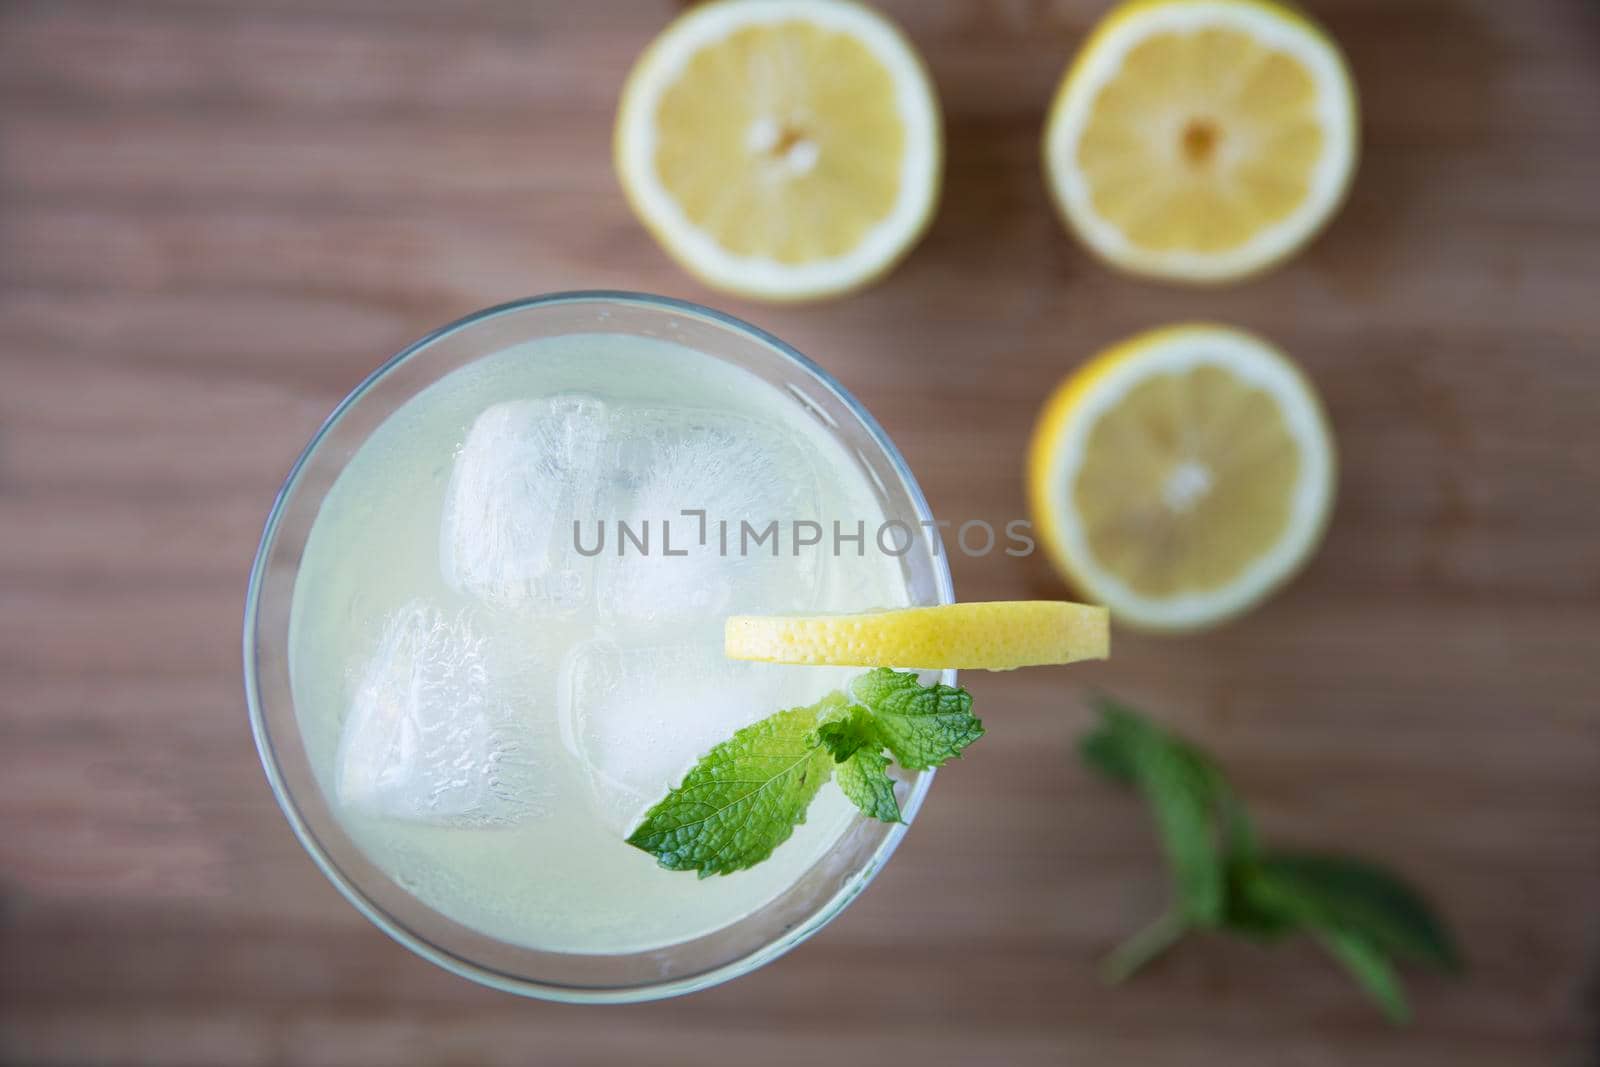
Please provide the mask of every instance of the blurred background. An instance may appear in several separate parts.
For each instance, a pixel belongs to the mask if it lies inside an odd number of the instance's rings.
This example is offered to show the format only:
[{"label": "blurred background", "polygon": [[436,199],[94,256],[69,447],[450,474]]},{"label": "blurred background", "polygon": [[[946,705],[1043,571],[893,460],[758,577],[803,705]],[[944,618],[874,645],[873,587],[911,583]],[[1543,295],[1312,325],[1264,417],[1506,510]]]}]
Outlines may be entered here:
[{"label": "blurred background", "polygon": [[[0,1063],[19,1064],[725,1063],[1586,1064],[1600,1062],[1600,199],[1600,8],[1588,0],[1309,0],[1346,52],[1364,105],[1363,157],[1347,205],[1322,237],[1283,270],[1227,290],[1186,290],[1120,278],[1092,261],[1056,221],[1040,174],[1039,135],[1054,84],[1104,4],[1091,0],[899,0],[882,4],[926,57],[947,115],[945,196],[928,236],[883,284],[816,307],[765,308],[709,293],[671,264],[629,213],[610,169],[610,125],[632,59],[683,5],[615,0],[3,0],[0,15]],[[1021,455],[1046,390],[1092,352],[1143,327],[1217,318],[1271,337],[1301,362],[1326,399],[1341,451],[1341,494],[1326,545],[1293,586],[1242,622],[1182,640],[1119,633],[1110,664],[967,678],[992,730],[979,755],[942,778],[892,865],[840,919],[780,962],[714,990],[659,1004],[593,1009],[523,1001],[455,979],[392,944],[341,899],[299,847],[269,794],[247,730],[237,644],[247,569],[271,499],[294,456],[332,406],[381,360],[434,327],[482,306],[547,290],[632,288],[703,301],[758,322],[820,361],[874,412],[906,455],[938,513],[1000,522],[1024,512]],[[1071,752],[1099,687],[1156,712],[1217,754],[1273,839],[1364,852],[1424,887],[1458,932],[1471,968],[1462,981],[1408,973],[1417,1022],[1393,1029],[1314,948],[1196,940],[1116,990],[1097,982],[1098,958],[1164,905],[1166,878],[1144,805],[1090,775]],[[953,559],[963,600],[1065,596],[1044,559]]]}]

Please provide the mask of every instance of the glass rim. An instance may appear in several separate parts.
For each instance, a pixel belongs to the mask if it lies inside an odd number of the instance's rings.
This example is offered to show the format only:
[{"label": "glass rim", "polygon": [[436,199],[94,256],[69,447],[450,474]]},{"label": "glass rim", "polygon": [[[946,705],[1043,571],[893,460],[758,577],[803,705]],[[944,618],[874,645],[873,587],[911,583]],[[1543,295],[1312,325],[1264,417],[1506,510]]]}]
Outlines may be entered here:
[{"label": "glass rim", "polygon": [[[252,737],[272,794],[300,844],[339,893],[380,931],[418,956],[458,976],[502,992],[564,1003],[633,1003],[667,998],[707,988],[747,973],[785,954],[833,920],[874,880],[914,822],[936,772],[920,771],[902,810],[902,823],[892,826],[857,874],[813,915],[757,949],[715,967],[669,981],[610,987],[563,985],[506,973],[443,949],[377,904],[336,864],[301,811],[284,780],[266,721],[256,662],[259,604],[270,554],[286,508],[315,452],[344,415],[385,377],[439,341],[488,320],[544,306],[579,303],[612,303],[701,317],[756,340],[810,375],[837,397],[861,425],[898,475],[920,523],[933,524],[932,509],[904,458],[877,420],[833,375],[782,339],[737,317],[691,301],[628,290],[563,290],[501,303],[473,312],[425,334],[370,371],[330,412],[295,459],[274,498],[248,576],[242,634],[243,678]],[[954,602],[953,582],[946,554],[937,551],[930,556],[939,604]],[[945,669],[941,680],[953,685],[957,672]]]}]

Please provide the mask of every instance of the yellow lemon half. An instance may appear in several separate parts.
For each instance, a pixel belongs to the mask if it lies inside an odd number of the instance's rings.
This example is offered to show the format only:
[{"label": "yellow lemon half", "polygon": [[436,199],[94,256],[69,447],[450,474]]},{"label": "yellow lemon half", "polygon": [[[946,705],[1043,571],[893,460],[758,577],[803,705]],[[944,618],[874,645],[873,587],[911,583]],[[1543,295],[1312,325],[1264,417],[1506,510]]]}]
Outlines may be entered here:
[{"label": "yellow lemon half", "polygon": [[1187,325],[1143,333],[1101,354],[1063,382],[1048,400],[1034,431],[1027,468],[1030,502],[1042,540],[1063,573],[1088,597],[1107,605],[1117,621],[1157,630],[1197,629],[1234,616],[1257,604],[1301,566],[1319,542],[1335,496],[1335,450],[1321,405],[1309,382],[1288,359],[1264,341],[1242,331],[1213,325]]},{"label": "yellow lemon half", "polygon": [[724,0],[695,7],[674,21],[639,58],[624,87],[615,130],[615,167],[630,203],[666,251],[709,286],[744,296],[777,301],[816,299],[856,288],[879,277],[904,255],[925,229],[938,198],[942,158],[939,108],[932,85],[914,49],[890,22],[868,8],[842,0]]},{"label": "yellow lemon half", "polygon": [[1085,44],[1061,83],[1047,123],[1043,151],[1049,186],[1070,228],[1102,259],[1131,273],[1186,282],[1225,282],[1265,269],[1299,250],[1328,221],[1342,200],[1356,164],[1359,121],[1355,93],[1341,53],[1330,37],[1299,13],[1267,0],[1129,0],[1109,13]]}]

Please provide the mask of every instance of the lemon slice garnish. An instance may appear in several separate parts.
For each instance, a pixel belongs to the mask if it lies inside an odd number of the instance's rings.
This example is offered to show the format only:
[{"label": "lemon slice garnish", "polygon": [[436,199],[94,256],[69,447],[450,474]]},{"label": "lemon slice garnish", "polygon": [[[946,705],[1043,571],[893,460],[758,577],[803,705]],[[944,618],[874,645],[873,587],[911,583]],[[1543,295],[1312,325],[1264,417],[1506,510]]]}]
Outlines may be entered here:
[{"label": "lemon slice garnish", "polygon": [[1107,658],[1109,647],[1108,618],[1105,608],[1055,600],[965,603],[854,614],[797,616],[733,616],[725,623],[725,653],[729,658],[791,664],[947,669],[1009,670],[1013,668]]}]

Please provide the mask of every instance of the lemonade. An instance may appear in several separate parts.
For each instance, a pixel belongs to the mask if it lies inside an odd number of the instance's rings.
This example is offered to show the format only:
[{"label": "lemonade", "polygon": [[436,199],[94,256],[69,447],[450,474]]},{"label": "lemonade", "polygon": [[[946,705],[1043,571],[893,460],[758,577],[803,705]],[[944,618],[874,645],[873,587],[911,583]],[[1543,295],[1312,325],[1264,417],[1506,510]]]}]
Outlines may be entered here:
[{"label": "lemonade", "polygon": [[[874,530],[886,515],[880,489],[834,430],[791,394],[744,369],[671,340],[600,331],[517,342],[445,375],[397,408],[350,456],[312,522],[293,588],[287,660],[296,720],[313,775],[342,828],[371,862],[427,907],[503,943],[571,954],[633,953],[703,937],[753,913],[798,882],[860,817],[832,782],[825,786],[804,822],[767,863],[707,880],[665,870],[624,840],[633,824],[711,746],[777,709],[814,702],[857,670],[733,662],[721,654],[727,615],[867,610],[912,602],[901,559],[847,539],[837,552],[833,528]],[[817,545],[803,545],[791,532],[807,521],[826,533]],[[749,542],[776,521],[779,538]]]}]

